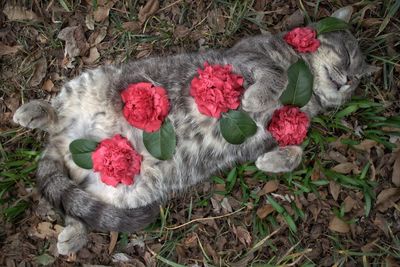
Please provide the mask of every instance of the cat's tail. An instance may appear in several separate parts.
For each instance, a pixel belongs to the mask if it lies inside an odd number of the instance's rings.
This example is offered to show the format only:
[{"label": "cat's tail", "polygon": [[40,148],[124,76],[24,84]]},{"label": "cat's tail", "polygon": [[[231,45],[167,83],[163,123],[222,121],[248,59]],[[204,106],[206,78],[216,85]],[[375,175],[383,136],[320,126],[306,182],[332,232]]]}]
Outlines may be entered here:
[{"label": "cat's tail", "polygon": [[155,203],[145,206],[132,209],[124,209],[118,208],[95,199],[69,179],[64,167],[61,162],[53,158],[45,153],[39,164],[37,174],[37,186],[43,196],[54,206],[62,210],[65,214],[77,219],[86,224],[89,228],[106,231],[131,232],[135,232],[141,230],[157,218],[159,211],[159,203]]}]

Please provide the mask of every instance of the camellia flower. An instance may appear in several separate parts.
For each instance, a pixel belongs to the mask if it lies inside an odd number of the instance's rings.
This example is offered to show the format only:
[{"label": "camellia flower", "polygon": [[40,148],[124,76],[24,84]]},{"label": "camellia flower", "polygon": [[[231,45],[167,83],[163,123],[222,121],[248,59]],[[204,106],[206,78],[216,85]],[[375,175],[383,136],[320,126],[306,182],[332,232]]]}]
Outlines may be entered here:
[{"label": "camellia flower", "polygon": [[289,106],[283,106],[282,108],[275,110],[272,117],[267,129],[273,136],[280,146],[295,145],[302,143],[306,136],[307,132],[310,122],[308,116],[297,107]]},{"label": "camellia flower", "polygon": [[153,132],[158,130],[161,126],[165,118],[168,114],[170,106],[166,91],[164,88],[155,86],[153,84],[145,82],[139,82],[141,83],[130,84],[121,94],[122,99],[125,105],[124,104],[123,112],[124,116],[131,125],[147,132]]},{"label": "camellia flower", "polygon": [[206,62],[204,65],[204,70],[198,68],[198,76],[194,77],[191,83],[190,93],[194,98],[200,112],[205,115],[217,118],[220,118],[222,112],[226,112],[229,110],[238,108],[240,104],[242,95],[244,91],[243,84],[243,78],[239,75],[232,73],[232,65],[210,65]]},{"label": "camellia flower", "polygon": [[140,173],[140,171],[142,156],[135,151],[128,140],[117,134],[111,138],[102,140],[95,150],[92,154],[93,167],[94,171],[99,172],[101,177],[102,182],[108,185],[114,186],[114,187],[120,183],[127,185],[133,184],[134,180],[134,176]]},{"label": "camellia flower", "polygon": [[316,37],[316,32],[314,29],[307,27],[297,27],[284,35],[284,40],[290,45],[297,51],[302,53],[307,52],[315,52],[318,48],[320,46],[320,42]]}]

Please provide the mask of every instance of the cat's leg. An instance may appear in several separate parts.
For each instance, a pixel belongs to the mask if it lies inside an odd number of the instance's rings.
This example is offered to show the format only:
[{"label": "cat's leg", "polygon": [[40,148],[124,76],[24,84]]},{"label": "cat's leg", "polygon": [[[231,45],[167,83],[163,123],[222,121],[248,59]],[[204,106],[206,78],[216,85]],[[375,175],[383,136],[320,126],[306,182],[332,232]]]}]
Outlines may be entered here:
[{"label": "cat's leg", "polygon": [[21,126],[33,129],[39,129],[47,131],[56,120],[57,118],[54,108],[48,103],[44,101],[40,100],[34,100],[25,104],[18,108],[13,117],[13,121],[21,125]]},{"label": "cat's leg", "polygon": [[266,172],[275,173],[288,172],[292,171],[300,164],[303,152],[301,147],[297,146],[286,146],[273,151],[268,152],[260,156],[256,161],[256,167],[261,170]]},{"label": "cat's leg", "polygon": [[62,255],[69,255],[70,253],[74,253],[78,251],[87,244],[87,230],[85,225],[81,222],[68,216],[65,219],[66,226],[59,235],[57,245],[58,253]]},{"label": "cat's leg", "polygon": [[260,112],[266,110],[276,103],[280,96],[286,86],[287,82],[286,76],[282,70],[278,68],[272,71],[270,70],[268,71],[260,67],[254,72],[253,76],[255,82],[250,86],[246,90],[243,97],[242,102],[242,106],[245,111],[252,112]]}]

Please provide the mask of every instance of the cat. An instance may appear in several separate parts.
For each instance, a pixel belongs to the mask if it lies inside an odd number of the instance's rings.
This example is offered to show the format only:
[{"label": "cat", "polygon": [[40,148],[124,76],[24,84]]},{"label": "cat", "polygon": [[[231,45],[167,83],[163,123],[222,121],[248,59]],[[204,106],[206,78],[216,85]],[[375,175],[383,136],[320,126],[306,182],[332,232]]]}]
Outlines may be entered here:
[{"label": "cat", "polygon": [[[142,229],[155,219],[159,212],[159,205],[165,202],[171,192],[178,192],[203,181],[218,171],[226,169],[238,163],[253,161],[260,170],[275,173],[292,171],[300,164],[303,150],[298,146],[279,147],[265,128],[274,110],[282,106],[278,100],[288,82],[286,72],[289,66],[301,58],[308,64],[314,76],[314,86],[311,100],[301,109],[311,117],[328,108],[337,107],[347,100],[358,85],[361,77],[373,71],[373,67],[366,64],[355,38],[347,31],[335,31],[318,36],[321,44],[315,53],[298,53],[283,40],[283,34],[267,34],[243,39],[231,48],[224,51],[210,51],[202,53],[183,54],[161,58],[156,57],[117,65],[103,66],[87,71],[64,85],[58,96],[53,99],[51,104],[40,100],[35,100],[21,106],[14,115],[14,121],[25,127],[41,129],[49,133],[49,140],[38,166],[37,175],[37,186],[42,195],[55,207],[61,210],[66,216],[66,226],[59,236],[57,245],[60,255],[78,251],[87,241],[87,230],[92,229],[107,231],[134,232]],[[257,133],[240,145],[228,144],[222,137],[216,119],[201,114],[189,93],[190,82],[205,62],[212,64],[231,65],[234,72],[243,76],[245,92],[239,108],[248,112],[258,126]],[[177,137],[176,151],[172,159],[163,161],[157,160],[148,153],[142,141],[142,131],[129,125],[122,114],[123,104],[119,93],[130,84],[144,81],[166,88],[171,105],[168,117],[174,126]],[[134,185],[113,187],[100,182],[98,173],[78,167],[71,159],[69,144],[75,139],[86,138],[98,141],[121,133],[143,157],[140,175],[136,176]],[[332,16],[349,21],[352,10],[344,8],[335,12]]]}]

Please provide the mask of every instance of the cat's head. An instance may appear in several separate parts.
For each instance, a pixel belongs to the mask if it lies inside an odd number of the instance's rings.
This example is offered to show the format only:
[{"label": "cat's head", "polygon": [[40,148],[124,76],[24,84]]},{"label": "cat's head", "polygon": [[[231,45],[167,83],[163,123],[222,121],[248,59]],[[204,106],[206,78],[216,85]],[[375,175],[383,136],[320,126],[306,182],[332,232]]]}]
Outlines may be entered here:
[{"label": "cat's head", "polygon": [[[321,106],[325,108],[332,107],[336,107],[344,103],[351,95],[359,84],[361,78],[377,70],[377,68],[367,64],[356,39],[349,31],[342,30],[325,33],[318,36],[321,44],[317,51],[306,55],[314,72],[314,94]],[[349,22],[353,8],[345,7],[333,13],[332,16]]]}]

